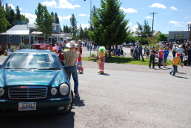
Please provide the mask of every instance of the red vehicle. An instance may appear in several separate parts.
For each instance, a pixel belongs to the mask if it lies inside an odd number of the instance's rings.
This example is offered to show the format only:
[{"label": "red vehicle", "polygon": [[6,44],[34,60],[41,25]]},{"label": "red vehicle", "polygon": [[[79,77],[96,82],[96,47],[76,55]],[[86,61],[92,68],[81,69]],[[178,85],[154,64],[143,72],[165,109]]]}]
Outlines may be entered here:
[{"label": "red vehicle", "polygon": [[48,50],[50,48],[48,47],[52,47],[48,44],[42,43],[36,43],[38,44],[34,44],[33,43],[32,48],[35,49]]}]

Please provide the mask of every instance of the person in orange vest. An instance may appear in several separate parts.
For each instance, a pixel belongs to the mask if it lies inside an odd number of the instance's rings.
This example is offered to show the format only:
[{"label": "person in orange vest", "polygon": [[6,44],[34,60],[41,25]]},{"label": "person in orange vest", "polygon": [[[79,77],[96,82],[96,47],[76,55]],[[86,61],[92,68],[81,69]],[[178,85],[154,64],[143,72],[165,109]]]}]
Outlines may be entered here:
[{"label": "person in orange vest", "polygon": [[172,63],[173,68],[171,72],[170,71],[170,75],[176,76],[175,75],[178,71],[178,65],[181,65],[183,68],[183,65],[181,61],[181,57],[180,59],[181,54],[178,54],[177,52],[176,57],[173,58]]}]

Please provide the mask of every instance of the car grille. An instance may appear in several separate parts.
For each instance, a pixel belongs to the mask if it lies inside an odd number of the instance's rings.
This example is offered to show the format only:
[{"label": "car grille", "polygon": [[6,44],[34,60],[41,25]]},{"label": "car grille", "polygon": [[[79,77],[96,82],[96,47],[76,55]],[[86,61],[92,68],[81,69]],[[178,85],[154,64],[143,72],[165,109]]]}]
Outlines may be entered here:
[{"label": "car grille", "polygon": [[8,95],[9,99],[45,99],[47,97],[47,93],[48,89],[47,87],[31,86],[19,86],[17,87],[12,87],[8,89]]}]

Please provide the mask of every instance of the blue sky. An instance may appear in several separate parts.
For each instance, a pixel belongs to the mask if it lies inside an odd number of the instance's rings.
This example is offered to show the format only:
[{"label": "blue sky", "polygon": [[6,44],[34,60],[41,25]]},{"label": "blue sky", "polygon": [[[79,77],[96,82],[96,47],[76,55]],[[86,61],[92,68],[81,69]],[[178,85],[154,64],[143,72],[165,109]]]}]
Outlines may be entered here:
[{"label": "blue sky", "polygon": [[[156,31],[160,31],[164,33],[168,33],[168,31],[181,30],[187,30],[187,24],[191,22],[191,8],[188,7],[191,5],[191,0],[121,0],[121,9],[125,12],[126,16],[127,17],[125,18],[129,20],[129,26],[133,32],[134,31],[135,31],[137,27],[137,22],[141,23],[141,24],[145,21],[143,20],[148,20],[149,24],[151,25],[152,18],[150,13],[154,11],[155,12],[157,13],[155,19],[154,30]],[[4,2],[8,2],[7,3],[14,8],[17,4],[21,9],[21,12],[29,18],[30,22],[30,23],[34,23],[35,19],[35,15],[34,13],[37,6],[39,2],[47,6],[49,11],[57,12],[59,16],[61,24],[61,26],[68,24],[69,26],[70,22],[69,19],[72,13],[76,15],[78,23],[78,25],[85,27],[89,25],[90,0],[86,0],[84,3],[84,0],[4,0]],[[92,0],[92,5],[94,5],[97,7],[101,6],[100,5],[100,0]]]}]

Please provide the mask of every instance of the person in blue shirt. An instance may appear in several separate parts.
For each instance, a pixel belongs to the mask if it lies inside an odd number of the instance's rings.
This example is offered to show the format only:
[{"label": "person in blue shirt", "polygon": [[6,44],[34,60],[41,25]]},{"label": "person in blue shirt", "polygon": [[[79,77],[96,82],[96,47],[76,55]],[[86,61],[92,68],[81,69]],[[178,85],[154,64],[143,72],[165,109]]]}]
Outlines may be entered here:
[{"label": "person in blue shirt", "polygon": [[164,53],[164,66],[167,66],[167,61],[169,53],[169,49],[167,48],[165,48]]}]

